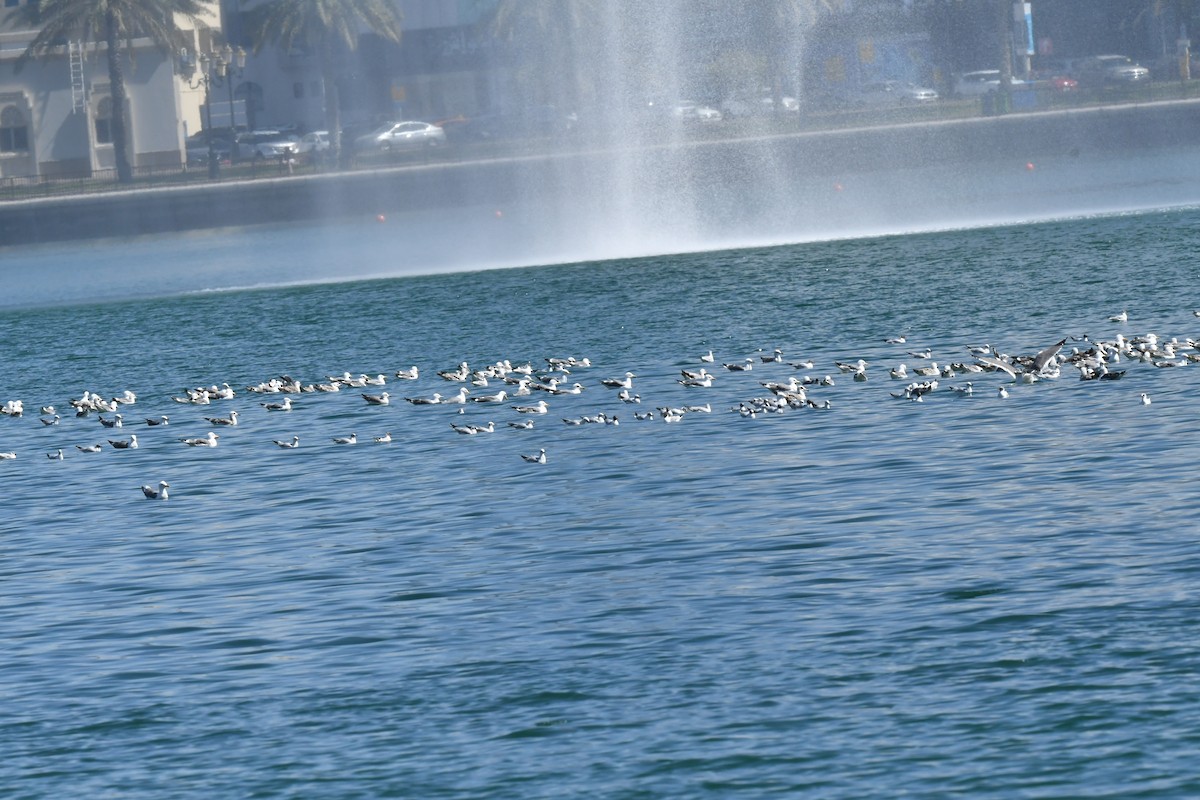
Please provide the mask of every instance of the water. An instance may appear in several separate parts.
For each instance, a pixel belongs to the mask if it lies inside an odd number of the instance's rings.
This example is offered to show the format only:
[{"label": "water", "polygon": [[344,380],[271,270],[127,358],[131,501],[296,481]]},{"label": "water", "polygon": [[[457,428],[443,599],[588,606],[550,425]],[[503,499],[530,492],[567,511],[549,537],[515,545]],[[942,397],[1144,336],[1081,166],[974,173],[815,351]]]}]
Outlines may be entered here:
[{"label": "water", "polygon": [[[25,416],[0,419],[4,479],[0,781],[5,797],[754,797],[782,793],[816,797],[1188,797],[1197,795],[1197,527],[1196,366],[1164,369],[1133,363],[1118,382],[1045,381],[997,398],[997,374],[972,375],[973,398],[937,391],[920,404],[892,399],[887,369],[929,346],[940,363],[967,359],[966,343],[1030,354],[1065,336],[1196,336],[1193,256],[1200,241],[1200,209],[1187,207],[1019,224],[527,268],[323,282],[335,262],[377,275],[388,225],[234,231],[218,235],[7,250],[8,296],[0,316],[0,401],[23,399]],[[569,376],[587,388],[554,398],[529,432],[508,428],[513,404],[415,407],[399,398],[454,392],[437,369],[572,356],[592,361]],[[285,373],[308,383],[345,372],[387,375],[392,405],[367,407],[358,389],[298,395],[294,412],[267,412],[246,387]],[[833,408],[745,418],[729,409],[764,393],[759,381],[828,373],[836,383],[809,389]],[[136,391],[121,431],[69,413],[68,398]],[[173,402],[184,389],[228,381],[238,396],[203,407]],[[212,450],[180,444],[235,408],[242,416]],[[712,348],[715,386],[686,389],[676,380]],[[708,403],[676,424],[633,418],[655,407]],[[641,404],[624,404],[598,380],[629,372]],[[85,454],[74,447],[133,434],[139,449]],[[868,359],[868,382],[852,382],[833,362]],[[493,420],[494,434],[458,436],[449,424]],[[616,413],[620,425],[564,425],[562,418]],[[137,487],[167,479],[171,500],[146,501]],[[58,426],[39,425],[37,408],[52,402],[64,418]],[[528,465],[518,457],[545,447],[549,463]],[[410,384],[391,375],[413,364],[423,376]],[[749,358],[755,369],[737,374],[720,366]],[[272,445],[298,434],[295,452]],[[785,363],[760,361],[778,346]],[[332,443],[353,430],[358,446]],[[140,424],[166,413],[169,427]]]}]

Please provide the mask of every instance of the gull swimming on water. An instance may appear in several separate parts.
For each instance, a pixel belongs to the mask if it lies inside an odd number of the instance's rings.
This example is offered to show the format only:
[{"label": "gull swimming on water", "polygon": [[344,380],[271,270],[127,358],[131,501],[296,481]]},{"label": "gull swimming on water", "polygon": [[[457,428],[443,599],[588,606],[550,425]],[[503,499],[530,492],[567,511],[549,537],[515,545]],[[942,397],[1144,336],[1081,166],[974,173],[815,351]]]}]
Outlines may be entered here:
[{"label": "gull swimming on water", "polygon": [[76,447],[79,451],[87,453],[98,453],[102,451],[102,444],[96,444],[94,445],[88,445],[86,446],[76,445]]},{"label": "gull swimming on water", "polygon": [[116,449],[138,449],[138,444],[136,434],[132,434],[129,440],[108,440],[111,446]]},{"label": "gull swimming on water", "polygon": [[406,397],[406,401],[412,404],[417,405],[440,404],[442,400],[440,393],[435,392],[431,397]]},{"label": "gull swimming on water", "polygon": [[281,448],[288,449],[293,449],[298,447],[299,443],[299,437],[294,435],[291,441],[273,440],[274,443]]},{"label": "gull swimming on water", "polygon": [[238,412],[235,410],[230,412],[228,417],[206,417],[203,419],[214,425],[237,426]]},{"label": "gull swimming on water", "polygon": [[47,457],[52,460],[64,460],[63,450],[60,447],[56,452],[52,453],[47,453]]},{"label": "gull swimming on water", "polygon": [[189,446],[195,447],[200,446],[213,447],[217,446],[218,435],[211,431],[204,437],[196,438],[186,438],[179,440]]},{"label": "gull swimming on water", "polygon": [[1109,317],[1109,321],[1114,322],[1120,323],[1124,323],[1128,321],[1128,315],[1127,310],[1124,310],[1118,314]]},{"label": "gull swimming on water", "polygon": [[419,374],[418,367],[415,365],[406,370],[398,370],[395,374],[395,378],[406,380],[416,380]]},{"label": "gull swimming on water", "polygon": [[393,440],[390,431],[381,436],[374,437],[374,441],[378,443],[389,443]]},{"label": "gull swimming on water", "polygon": [[547,461],[545,448],[541,448],[537,454],[521,454],[521,458],[528,463],[534,463],[545,464]]},{"label": "gull swimming on water", "polygon": [[7,451],[5,452],[0,452],[0,460],[12,460],[16,459],[16,453]]},{"label": "gull swimming on water", "polygon": [[292,410],[291,397],[285,397],[282,402],[274,403],[261,403],[262,406],[269,411],[288,411]]},{"label": "gull swimming on water", "polygon": [[111,428],[121,428],[123,425],[123,419],[121,414],[116,414],[113,419],[108,419],[103,416],[99,416],[99,420],[104,427]]},{"label": "gull swimming on water", "polygon": [[364,398],[368,405],[388,405],[390,401],[389,393],[386,391],[378,395],[362,393],[362,397]]},{"label": "gull swimming on water", "polygon": [[516,421],[518,422],[510,421],[506,423],[509,427],[520,430],[528,430],[534,428],[534,422],[531,420]]},{"label": "gull swimming on water", "polygon": [[157,418],[145,418],[146,425],[150,426],[167,425],[169,420],[168,416],[164,415]]},{"label": "gull swimming on water", "polygon": [[333,437],[332,441],[337,444],[357,444],[357,437],[355,432],[346,437]]},{"label": "gull swimming on water", "polygon": [[169,484],[165,481],[159,481],[157,488],[151,485],[144,485],[140,487],[144,495],[148,499],[156,499],[167,500]]},{"label": "gull swimming on water", "polygon": [[1142,405],[1151,405],[1151,399],[1147,393],[1140,393],[1140,401]]}]

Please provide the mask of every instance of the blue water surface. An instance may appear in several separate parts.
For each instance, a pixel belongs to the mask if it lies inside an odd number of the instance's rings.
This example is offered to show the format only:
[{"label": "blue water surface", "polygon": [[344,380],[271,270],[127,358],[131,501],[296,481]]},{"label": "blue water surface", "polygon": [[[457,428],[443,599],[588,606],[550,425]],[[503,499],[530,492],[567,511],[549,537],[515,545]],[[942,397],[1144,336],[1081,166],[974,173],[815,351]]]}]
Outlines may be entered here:
[{"label": "blue water surface", "polygon": [[[3,268],[55,278],[9,299],[0,315],[0,402],[22,400],[24,415],[0,417],[4,511],[1,521],[0,789],[10,798],[753,797],[1192,797],[1200,793],[1200,705],[1197,397],[1200,367],[1127,362],[1122,381],[1082,381],[1067,367],[1059,379],[1018,386],[996,371],[947,378],[919,403],[898,399],[887,371],[928,346],[939,365],[972,361],[967,344],[1029,355],[1065,337],[1069,349],[1121,336],[1195,337],[1200,213],[1193,206],[1025,223],[509,269],[328,281],[345,264],[376,275],[390,228],[370,222],[8,250]],[[413,406],[402,399],[458,390],[436,371],[508,361],[546,374],[549,358],[589,359],[563,379],[583,392],[458,405]],[[260,404],[281,399],[247,390],[282,374],[313,384],[344,373],[387,376],[387,386],[296,394],[293,412],[269,412]],[[760,382],[830,375],[807,394],[832,406],[747,417],[733,409],[769,393]],[[107,397],[136,392],[116,430],[69,406],[87,390]],[[229,383],[237,395],[206,406],[177,402],[187,389]],[[60,281],[68,257],[84,258],[103,279],[88,296],[86,270]],[[716,376],[712,388],[684,387],[680,370],[705,367]],[[599,382],[629,373],[636,404]],[[170,500],[145,500],[139,486],[168,480]],[[869,362],[863,383],[835,366],[861,358]],[[547,399],[549,414],[524,416],[510,406]],[[491,423],[496,432],[460,436],[450,425]],[[215,449],[182,444],[212,429],[221,435]],[[661,407],[709,406],[665,423]],[[241,424],[217,429],[205,420],[234,410]],[[604,411],[620,424],[565,424]],[[105,443],[137,433],[139,448],[120,451]],[[371,407],[359,395],[384,390],[393,402]],[[422,377],[403,382],[394,373],[415,364]],[[52,403],[62,422],[37,421]],[[493,379],[471,397],[505,388]],[[972,397],[949,392],[971,380]],[[548,463],[524,462],[542,447]]]}]

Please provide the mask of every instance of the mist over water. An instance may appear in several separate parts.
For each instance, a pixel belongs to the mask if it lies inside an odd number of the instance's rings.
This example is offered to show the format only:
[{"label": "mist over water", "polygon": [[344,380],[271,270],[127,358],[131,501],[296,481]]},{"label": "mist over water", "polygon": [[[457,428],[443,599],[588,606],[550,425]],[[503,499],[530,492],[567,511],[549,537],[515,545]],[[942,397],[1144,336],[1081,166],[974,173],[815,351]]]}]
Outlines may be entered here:
[{"label": "mist over water", "polygon": [[[1175,149],[1116,156],[1068,156],[915,167],[818,175],[786,174],[773,186],[761,187],[755,175],[736,181],[705,181],[708,192],[675,197],[669,184],[643,196],[598,194],[585,185],[522,190],[512,201],[311,223],[212,230],[172,235],[0,249],[4,283],[0,308],[172,295],[190,292],[467,271],[966,228],[1200,204],[1200,151]],[[679,185],[695,187],[695,172]],[[578,171],[563,174],[576,180]]]}]

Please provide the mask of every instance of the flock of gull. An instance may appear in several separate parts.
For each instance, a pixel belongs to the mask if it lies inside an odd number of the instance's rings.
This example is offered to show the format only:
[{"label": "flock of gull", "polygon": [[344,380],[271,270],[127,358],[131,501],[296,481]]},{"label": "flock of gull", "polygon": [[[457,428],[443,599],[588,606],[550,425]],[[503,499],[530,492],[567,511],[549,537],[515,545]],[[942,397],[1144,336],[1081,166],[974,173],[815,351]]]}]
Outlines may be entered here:
[{"label": "flock of gull", "polygon": [[[227,383],[185,389],[168,400],[182,409],[171,414],[134,415],[140,399],[131,389],[108,396],[86,391],[63,406],[38,405],[37,424],[52,434],[67,433],[83,441],[42,452],[53,461],[63,461],[72,449],[78,455],[139,449],[138,434],[130,428],[144,428],[143,436],[168,436],[161,431],[179,423],[210,428],[203,435],[167,437],[181,448],[214,448],[251,413],[299,421],[311,404],[305,396],[329,395],[375,410],[396,406],[443,410],[442,424],[449,435],[474,437],[494,435],[499,431],[536,431],[547,426],[617,426],[623,421],[677,423],[692,415],[713,413],[714,402],[704,394],[715,387],[736,388],[748,395],[731,403],[729,391],[716,395],[727,401],[716,408],[750,420],[762,415],[831,410],[834,402],[822,392],[842,380],[855,384],[885,381],[892,399],[919,404],[934,396],[979,397],[974,382],[989,374],[999,380],[993,396],[1004,400],[1014,388],[1073,376],[1082,381],[1114,381],[1134,367],[1179,368],[1200,360],[1200,342],[1150,333],[1128,336],[1122,331],[1109,338],[1065,337],[1026,354],[1007,354],[990,345],[964,345],[960,351],[939,358],[932,348],[910,349],[905,335],[883,340],[897,357],[875,370],[867,359],[832,361],[826,374],[810,359],[787,359],[782,348],[760,349],[755,354],[722,361],[711,351],[684,361],[665,392],[666,377],[658,375],[659,404],[642,397],[643,388],[634,369],[593,381],[587,378],[593,368],[589,358],[549,357],[542,362],[515,364],[507,359],[474,368],[465,361],[426,377],[417,366],[372,375],[346,372],[308,383],[284,374],[235,390]],[[341,447],[393,442],[390,430],[362,439],[353,431],[320,439],[322,445]],[[293,432],[282,438],[264,439],[263,444],[294,452],[312,440]],[[146,499],[167,500],[171,483],[163,479],[137,487]],[[0,407],[0,414],[15,420],[26,418],[23,400],[9,400]],[[525,463],[547,464],[545,446],[517,453]],[[1124,329],[1130,318],[1125,310],[1107,320]],[[0,448],[0,460],[15,461],[20,453]],[[375,414],[370,421],[387,429],[386,417]],[[1148,406],[1151,397],[1141,392],[1139,402]],[[392,394],[398,384],[411,389]]]}]

